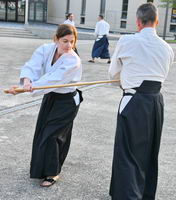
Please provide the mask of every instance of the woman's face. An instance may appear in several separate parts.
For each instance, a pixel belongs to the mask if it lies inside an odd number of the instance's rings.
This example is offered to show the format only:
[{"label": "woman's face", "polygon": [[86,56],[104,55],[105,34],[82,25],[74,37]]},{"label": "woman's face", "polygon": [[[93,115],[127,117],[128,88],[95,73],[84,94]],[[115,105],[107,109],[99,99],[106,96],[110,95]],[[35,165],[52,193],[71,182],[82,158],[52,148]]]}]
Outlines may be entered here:
[{"label": "woman's face", "polygon": [[73,47],[75,42],[75,36],[71,34],[69,35],[67,35],[58,39],[57,40],[56,42],[58,46],[58,51],[61,53],[67,53],[72,50]]}]

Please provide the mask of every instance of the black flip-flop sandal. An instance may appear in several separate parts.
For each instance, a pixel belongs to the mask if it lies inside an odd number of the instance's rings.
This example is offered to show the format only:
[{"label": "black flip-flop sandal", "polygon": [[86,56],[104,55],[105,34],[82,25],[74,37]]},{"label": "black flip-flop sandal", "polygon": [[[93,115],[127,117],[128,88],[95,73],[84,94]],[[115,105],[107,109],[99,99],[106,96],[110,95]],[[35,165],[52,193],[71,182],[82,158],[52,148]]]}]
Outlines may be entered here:
[{"label": "black flip-flop sandal", "polygon": [[90,60],[87,62],[95,63],[95,61],[94,60]]},{"label": "black flip-flop sandal", "polygon": [[[56,184],[56,180],[55,180],[52,178],[45,178],[40,185],[40,186],[45,187],[49,187],[53,185],[55,182]],[[45,182],[51,183],[47,185],[43,185],[44,181]]]}]

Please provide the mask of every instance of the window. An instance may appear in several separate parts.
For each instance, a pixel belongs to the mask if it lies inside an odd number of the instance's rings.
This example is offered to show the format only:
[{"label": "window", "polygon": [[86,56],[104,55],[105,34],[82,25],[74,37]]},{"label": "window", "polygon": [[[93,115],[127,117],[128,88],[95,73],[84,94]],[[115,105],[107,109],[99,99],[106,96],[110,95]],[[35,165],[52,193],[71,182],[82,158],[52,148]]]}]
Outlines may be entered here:
[{"label": "window", "polygon": [[24,22],[25,20],[25,1],[21,0],[0,0],[0,21],[5,21],[20,22]]},{"label": "window", "polygon": [[126,21],[121,21],[120,28],[126,28]]},{"label": "window", "polygon": [[29,21],[44,22],[46,22],[47,18],[47,0],[30,0],[29,3]]},{"label": "window", "polygon": [[67,0],[66,11],[65,15],[66,13],[66,17],[69,13],[70,11],[70,0]]},{"label": "window", "polygon": [[127,12],[125,11],[123,11],[121,15],[121,19],[127,19]]},{"label": "window", "polygon": [[172,10],[171,17],[171,21],[172,23],[176,23],[176,8],[173,8]]},{"label": "window", "polygon": [[81,17],[80,24],[85,24],[85,17]]},{"label": "window", "polygon": [[85,20],[86,8],[86,0],[82,0],[81,14],[80,23],[81,24],[85,24]]},{"label": "window", "polygon": [[100,15],[103,15],[104,17],[105,13],[106,1],[107,0],[101,0],[100,7]]},{"label": "window", "polygon": [[128,0],[123,0],[122,8],[121,19],[127,19],[128,9]]},{"label": "window", "polygon": [[86,0],[82,0],[81,14],[81,16],[85,16],[86,6]]},{"label": "window", "polygon": [[170,25],[170,32],[176,32],[176,25]]},{"label": "window", "polygon": [[153,2],[155,0],[147,0],[147,2]]}]

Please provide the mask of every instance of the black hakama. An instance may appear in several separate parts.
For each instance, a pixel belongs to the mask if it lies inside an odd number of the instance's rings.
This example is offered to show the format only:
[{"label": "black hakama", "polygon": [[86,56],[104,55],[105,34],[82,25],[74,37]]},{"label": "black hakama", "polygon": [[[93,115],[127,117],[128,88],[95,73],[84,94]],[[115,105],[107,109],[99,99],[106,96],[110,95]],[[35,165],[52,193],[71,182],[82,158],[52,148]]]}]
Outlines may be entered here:
[{"label": "black hakama", "polygon": [[[48,176],[55,176],[59,174],[61,170],[61,168],[68,153],[69,148],[72,134],[73,121],[77,114],[80,105],[76,106],[73,96],[76,94],[76,91],[72,93],[62,94],[51,92],[45,95],[42,102],[39,114],[35,132],[33,143],[32,155],[30,173],[30,178],[44,178]],[[80,99],[82,102],[82,96],[79,90]]]},{"label": "black hakama", "polygon": [[163,98],[160,92],[161,84],[160,82],[150,81],[144,81],[139,88],[135,88],[136,92],[130,100],[122,112],[118,114],[118,119],[116,131],[113,162],[112,171],[111,183],[110,188],[110,195],[112,196],[112,200],[154,200],[156,191],[158,172],[158,157],[163,121]]},{"label": "black hakama", "polygon": [[108,39],[106,35],[105,35],[99,40],[95,41],[94,46],[93,44],[92,54],[92,58],[98,58],[105,59],[109,59],[110,57],[109,48],[108,50],[109,44]]}]

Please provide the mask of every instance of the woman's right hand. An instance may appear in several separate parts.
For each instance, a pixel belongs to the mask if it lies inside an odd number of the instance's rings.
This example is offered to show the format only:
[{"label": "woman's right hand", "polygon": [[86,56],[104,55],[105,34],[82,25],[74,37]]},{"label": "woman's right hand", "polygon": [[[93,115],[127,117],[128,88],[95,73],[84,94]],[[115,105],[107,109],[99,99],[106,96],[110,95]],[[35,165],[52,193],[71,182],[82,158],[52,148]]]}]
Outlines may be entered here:
[{"label": "woman's right hand", "polygon": [[24,87],[25,91],[32,92],[33,91],[32,86],[32,84],[29,78],[24,78],[23,83],[23,89]]},{"label": "woman's right hand", "polygon": [[15,95],[19,93],[14,90],[19,87],[16,85],[12,85],[14,86],[11,86],[8,92],[9,93]]}]

